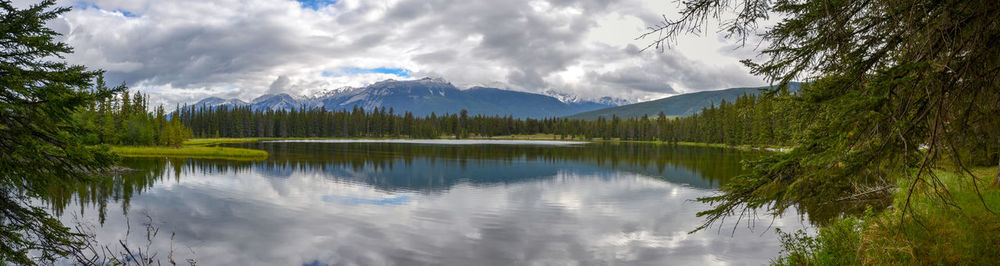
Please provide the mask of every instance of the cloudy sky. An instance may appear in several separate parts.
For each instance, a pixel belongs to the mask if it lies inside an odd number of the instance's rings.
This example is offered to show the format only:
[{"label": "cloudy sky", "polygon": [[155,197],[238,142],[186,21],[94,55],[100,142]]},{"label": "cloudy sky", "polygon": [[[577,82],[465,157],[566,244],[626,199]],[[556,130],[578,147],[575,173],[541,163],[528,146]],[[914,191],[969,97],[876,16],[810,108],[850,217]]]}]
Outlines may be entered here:
[{"label": "cloudy sky", "polygon": [[[736,49],[712,30],[703,36],[684,36],[669,50],[639,52],[652,40],[634,40],[647,27],[676,14],[679,6],[671,0],[517,0],[489,1],[401,0],[236,0],[228,1],[176,0],[164,1],[124,0],[62,1],[58,4],[75,8],[50,24],[76,51],[65,57],[69,62],[106,70],[110,82],[126,82],[132,89],[147,92],[156,104],[192,103],[207,96],[250,100],[264,93],[285,92],[294,95],[306,95],[347,86],[362,86],[384,79],[412,79],[426,76],[443,77],[459,87],[484,85],[534,92],[553,90],[589,97],[608,96],[646,100],[687,92],[766,84],[752,75],[736,61],[753,53],[749,48]],[[32,1],[15,1],[22,6]]]}]

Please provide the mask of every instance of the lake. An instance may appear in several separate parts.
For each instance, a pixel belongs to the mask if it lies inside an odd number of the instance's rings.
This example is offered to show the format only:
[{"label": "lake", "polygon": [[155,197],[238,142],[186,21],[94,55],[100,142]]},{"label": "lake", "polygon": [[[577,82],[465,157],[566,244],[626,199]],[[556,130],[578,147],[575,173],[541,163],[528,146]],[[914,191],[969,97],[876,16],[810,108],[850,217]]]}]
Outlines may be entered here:
[{"label": "lake", "polygon": [[781,250],[774,229],[792,231],[806,226],[797,214],[775,219],[761,215],[752,229],[731,224],[689,234],[704,221],[695,214],[708,206],[692,200],[717,193],[717,187],[741,172],[740,161],[759,157],[762,153],[718,148],[644,144],[586,143],[507,141],[503,142],[405,141],[336,141],[287,141],[232,145],[266,150],[271,154],[267,160],[252,162],[186,159],[126,159],[123,164],[137,170],[109,182],[53,193],[47,201],[65,223],[83,222],[102,243],[114,243],[125,237],[126,221],[131,223],[130,243],[146,243],[143,225],[149,216],[160,232],[151,245],[165,261],[172,233],[176,260],[195,258],[199,265],[570,265],[652,265],[765,264]]}]

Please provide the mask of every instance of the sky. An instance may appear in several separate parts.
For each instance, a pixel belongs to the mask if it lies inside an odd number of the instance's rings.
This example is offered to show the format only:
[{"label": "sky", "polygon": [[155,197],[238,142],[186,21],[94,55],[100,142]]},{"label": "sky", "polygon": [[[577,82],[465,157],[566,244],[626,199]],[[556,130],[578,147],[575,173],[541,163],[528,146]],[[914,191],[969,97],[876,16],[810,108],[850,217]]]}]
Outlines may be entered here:
[{"label": "sky", "polygon": [[[557,91],[589,98],[609,96],[635,100],[650,100],[681,93],[766,84],[762,78],[753,76],[737,61],[755,53],[752,47],[737,47],[710,28],[706,34],[681,36],[670,49],[639,51],[653,40],[635,40],[648,27],[677,14],[678,4],[671,0],[515,0],[493,1],[400,0],[361,1],[357,0],[181,0],[159,1],[133,0],[101,0],[83,1],[59,0],[58,5],[74,9],[49,23],[75,51],[65,56],[67,62],[105,70],[109,84],[125,83],[133,90],[148,93],[153,104],[189,104],[210,96],[249,100],[266,93],[285,93],[301,97],[349,86],[357,87],[388,79],[404,80],[425,77],[442,77],[461,88],[481,85],[530,92]],[[26,6],[33,1],[15,1],[15,5]]]}]

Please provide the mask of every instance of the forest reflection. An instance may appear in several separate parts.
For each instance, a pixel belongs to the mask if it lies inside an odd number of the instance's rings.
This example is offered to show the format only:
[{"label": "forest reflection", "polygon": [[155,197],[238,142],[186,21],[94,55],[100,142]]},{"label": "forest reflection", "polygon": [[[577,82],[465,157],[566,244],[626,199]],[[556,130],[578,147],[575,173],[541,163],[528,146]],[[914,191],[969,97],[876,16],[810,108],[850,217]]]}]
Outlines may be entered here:
[{"label": "forest reflection", "polygon": [[401,143],[254,143],[235,146],[267,150],[270,154],[268,160],[255,162],[219,160],[160,158],[124,159],[123,164],[134,171],[105,179],[72,186],[54,186],[45,198],[50,208],[60,216],[68,204],[80,204],[79,210],[91,209],[99,212],[99,220],[103,222],[109,201],[122,202],[123,213],[128,211],[130,199],[170,177],[177,181],[186,174],[232,174],[239,175],[254,172],[273,178],[291,178],[297,173],[319,174],[334,181],[360,183],[380,190],[392,192],[440,193],[461,182],[476,186],[486,186],[514,183],[553,177],[560,171],[571,171],[577,173],[593,173],[624,172],[638,174],[697,189],[711,190],[742,172],[740,161],[759,157],[763,152],[717,148],[633,143],[593,143],[582,145],[555,146],[547,145],[421,145]]}]

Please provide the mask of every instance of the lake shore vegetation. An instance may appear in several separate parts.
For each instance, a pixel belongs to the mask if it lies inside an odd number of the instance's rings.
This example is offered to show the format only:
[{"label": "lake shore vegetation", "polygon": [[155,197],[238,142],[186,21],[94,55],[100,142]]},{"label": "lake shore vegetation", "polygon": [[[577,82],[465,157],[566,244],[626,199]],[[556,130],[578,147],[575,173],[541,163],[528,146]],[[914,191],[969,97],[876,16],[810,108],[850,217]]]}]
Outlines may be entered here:
[{"label": "lake shore vegetation", "polygon": [[224,147],[192,146],[183,145],[179,147],[161,146],[112,146],[111,151],[123,157],[175,157],[190,158],[213,159],[248,160],[262,160],[268,158],[268,152],[261,150],[240,148]]}]

